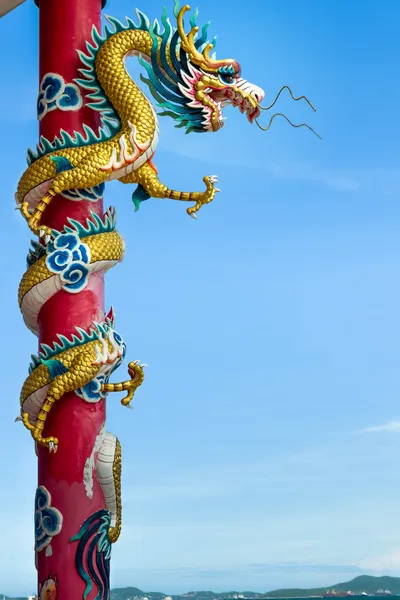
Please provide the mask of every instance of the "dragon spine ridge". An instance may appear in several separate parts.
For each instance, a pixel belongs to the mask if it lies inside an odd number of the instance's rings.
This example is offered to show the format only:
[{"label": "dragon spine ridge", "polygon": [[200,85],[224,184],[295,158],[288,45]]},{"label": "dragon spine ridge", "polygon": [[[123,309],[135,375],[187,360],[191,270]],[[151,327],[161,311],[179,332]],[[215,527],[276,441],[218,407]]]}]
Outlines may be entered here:
[{"label": "dragon spine ridge", "polygon": [[70,338],[60,334],[57,336],[60,342],[54,342],[52,346],[45,344],[41,344],[38,355],[31,355],[32,362],[29,367],[29,372],[31,372],[41,364],[43,360],[48,360],[53,358],[62,352],[81,345],[98,340],[100,335],[105,335],[108,333],[109,329],[114,327],[114,321],[115,317],[110,317],[101,323],[93,322],[94,326],[87,331],[79,327],[74,327],[79,335],[72,334]]}]

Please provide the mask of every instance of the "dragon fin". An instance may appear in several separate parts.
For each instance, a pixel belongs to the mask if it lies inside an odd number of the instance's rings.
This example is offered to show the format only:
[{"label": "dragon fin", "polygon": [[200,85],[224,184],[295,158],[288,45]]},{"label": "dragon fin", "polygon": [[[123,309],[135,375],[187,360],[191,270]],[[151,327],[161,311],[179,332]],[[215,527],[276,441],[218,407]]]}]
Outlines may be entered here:
[{"label": "dragon fin", "polygon": [[150,198],[151,197],[143,187],[139,184],[136,189],[132,195],[132,200],[134,204],[136,213],[139,209],[140,205],[141,202],[146,200]]},{"label": "dragon fin", "polygon": [[68,370],[62,362],[56,359],[47,359],[49,360],[42,359],[41,362],[48,368],[50,376],[52,380],[57,376],[61,375],[67,372],[68,372]]},{"label": "dragon fin", "polygon": [[58,174],[63,171],[72,170],[74,167],[67,158],[63,156],[51,155],[50,154],[50,159],[54,162],[56,163],[56,174]]}]

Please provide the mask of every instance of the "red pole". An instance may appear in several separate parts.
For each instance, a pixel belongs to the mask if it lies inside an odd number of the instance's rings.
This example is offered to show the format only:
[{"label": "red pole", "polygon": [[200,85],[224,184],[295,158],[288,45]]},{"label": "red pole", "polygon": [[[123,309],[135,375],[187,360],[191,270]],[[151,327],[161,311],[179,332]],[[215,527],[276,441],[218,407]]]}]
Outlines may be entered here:
[{"label": "red pole", "polygon": [[[92,470],[97,456],[96,439],[105,423],[105,399],[93,404],[84,402],[72,391],[55,404],[45,425],[45,433],[57,435],[59,442],[57,453],[49,453],[49,449],[38,445],[38,484],[50,493],[49,503],[62,522],[55,525],[59,533],[51,537],[51,543],[48,547],[36,552],[39,588],[38,597],[62,600],[76,600],[83,597],[86,584],[78,572],[76,564],[77,543],[71,541],[88,517],[105,508],[104,496],[96,477],[92,472],[89,476],[92,488],[84,485],[84,472],[88,459]],[[40,31],[40,50],[39,85],[47,74],[59,74],[67,84],[80,75],[76,71],[81,65],[76,49],[84,50],[94,24],[100,30],[102,0],[40,0],[39,7]],[[103,270],[91,275],[86,289],[75,295],[61,290],[45,303],[39,314],[39,343],[53,344],[59,333],[69,337],[75,332],[76,325],[88,331],[94,320],[100,322],[104,320],[104,283]],[[57,110],[49,111],[40,121],[40,135],[52,141],[63,129],[71,134],[75,131],[82,131],[83,122],[95,130],[99,124],[98,113],[90,108],[83,107],[74,111]],[[46,224],[60,232],[66,224],[68,217],[84,223],[91,211],[103,217],[103,201],[91,202],[82,201],[76,202],[58,196],[46,211]],[[95,598],[98,591],[95,587],[88,596],[88,600]],[[36,542],[36,549],[40,548],[40,543]]]}]

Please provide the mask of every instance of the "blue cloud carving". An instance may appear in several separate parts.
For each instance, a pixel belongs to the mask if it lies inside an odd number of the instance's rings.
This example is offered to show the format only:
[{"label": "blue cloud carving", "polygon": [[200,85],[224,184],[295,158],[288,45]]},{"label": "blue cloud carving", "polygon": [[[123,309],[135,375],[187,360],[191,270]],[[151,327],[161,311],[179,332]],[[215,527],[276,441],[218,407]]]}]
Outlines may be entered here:
[{"label": "blue cloud carving", "polygon": [[77,293],[86,287],[90,273],[90,251],[88,246],[82,242],[76,233],[64,233],[57,236],[53,242],[49,243],[47,247],[46,266],[52,273],[59,274],[62,282],[63,288],[71,293]]},{"label": "blue cloud carving", "polygon": [[41,84],[40,89],[44,94],[44,99],[46,103],[50,103],[55,101],[61,94],[65,86],[64,79],[60,75],[53,73],[49,73],[43,77]]},{"label": "blue cloud carving", "polygon": [[40,92],[38,96],[37,103],[37,111],[38,119],[40,120],[44,117],[48,110],[48,106],[45,100],[44,99],[44,92]]},{"label": "blue cloud carving", "polygon": [[79,292],[86,287],[89,275],[89,269],[84,264],[74,261],[61,275],[61,279],[63,282],[63,288],[71,292]]},{"label": "blue cloud carving", "polygon": [[35,551],[39,552],[46,548],[50,545],[52,538],[60,533],[63,519],[60,511],[51,506],[51,496],[47,489],[43,486],[39,486],[37,489],[35,499]]},{"label": "blue cloud carving", "polygon": [[61,96],[57,98],[56,103],[58,108],[65,111],[78,110],[82,105],[83,101],[79,89],[76,85],[72,84],[67,84]]},{"label": "blue cloud carving", "polygon": [[48,112],[58,109],[65,111],[72,111],[79,110],[83,104],[82,96],[78,86],[72,83],[66,83],[63,77],[55,73],[48,73],[43,78],[41,82],[37,104],[37,113],[39,122]]},{"label": "blue cloud carving", "polygon": [[53,254],[57,250],[74,251],[79,247],[80,241],[79,237],[74,233],[65,233],[57,236],[54,242],[49,243],[47,247],[50,254]]},{"label": "blue cloud carving", "polygon": [[95,403],[106,396],[106,392],[102,391],[101,388],[102,384],[107,383],[109,378],[104,375],[106,374],[100,374],[83,387],[76,390],[76,394],[80,397],[87,402],[91,403]]}]

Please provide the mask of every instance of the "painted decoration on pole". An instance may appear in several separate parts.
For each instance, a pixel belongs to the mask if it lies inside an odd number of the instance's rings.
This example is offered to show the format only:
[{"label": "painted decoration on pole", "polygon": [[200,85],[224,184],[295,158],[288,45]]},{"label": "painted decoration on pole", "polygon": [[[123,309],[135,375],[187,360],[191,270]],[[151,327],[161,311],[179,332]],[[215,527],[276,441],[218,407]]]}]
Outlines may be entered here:
[{"label": "painted decoration on pole", "polygon": [[59,585],[57,575],[51,575],[43,582],[39,582],[39,587],[38,592],[40,597],[33,600],[58,600],[59,596],[58,595],[58,587]]},{"label": "painted decoration on pole", "polygon": [[64,111],[75,111],[80,109],[83,104],[82,95],[77,85],[72,83],[66,83],[63,77],[55,73],[48,73],[43,78],[40,85],[40,91],[38,96],[37,109],[37,113],[39,121],[45,117],[47,113],[58,109]]},{"label": "painted decoration on pole", "polygon": [[52,538],[60,533],[63,521],[63,517],[59,510],[51,506],[51,496],[48,490],[43,486],[38,486],[35,498],[35,551],[40,552],[45,549],[46,555],[48,556],[52,554],[51,544]]},{"label": "painted decoration on pole", "polygon": [[95,585],[97,589],[96,600],[108,600],[110,596],[110,572],[111,542],[109,534],[111,523],[111,516],[109,511],[105,510],[101,510],[93,514],[85,521],[77,535],[72,538],[71,542],[79,541],[76,554],[76,566],[79,573],[86,585],[83,596],[84,600],[88,597]]},{"label": "painted decoration on pole", "polygon": [[[315,110],[304,96],[296,98],[287,86],[283,86],[269,107],[261,106],[264,90],[242,78],[240,64],[235,59],[217,59],[211,55],[216,41],[208,42],[208,23],[200,30],[197,24],[197,12],[190,17],[190,29],[185,28],[184,18],[190,7],[175,0],[174,11],[176,26],[172,25],[164,8],[160,22],[152,22],[137,9],[137,22],[128,17],[124,23],[107,16],[108,23],[102,35],[94,26],[85,51],[77,48],[80,61],[79,75],[73,79],[55,71],[53,65],[43,69],[38,99],[38,117],[41,129],[57,114],[88,110],[101,118],[99,128],[82,123],[82,130],[70,133],[62,127],[50,140],[42,134],[35,150],[28,150],[28,167],[20,179],[16,195],[17,206],[31,230],[40,239],[32,242],[18,292],[19,304],[26,326],[41,339],[44,325],[53,318],[47,308],[57,299],[59,310],[74,306],[69,299],[79,299],[92,289],[94,279],[121,261],[124,254],[124,243],[116,228],[115,209],[98,214],[105,183],[115,179],[126,184],[137,184],[132,196],[135,212],[148,198],[166,198],[192,203],[186,212],[194,219],[202,206],[211,202],[219,191],[215,175],[204,176],[204,191],[178,191],[163,185],[153,161],[159,135],[156,110],[125,70],[125,57],[136,55],[145,72],[140,78],[147,86],[163,116],[171,117],[186,133],[216,132],[224,126],[223,108],[227,105],[237,107],[250,123],[268,131],[275,117],[282,116],[294,127],[310,127],[305,124],[295,125],[282,113],[273,114],[266,128],[259,123],[260,112],[272,109],[285,87],[295,101],[303,99]],[[113,384],[108,380],[125,359],[126,347],[123,338],[115,331],[113,310],[83,327],[74,322],[71,333],[70,319],[78,312],[73,308],[64,329],[55,332],[51,341],[40,342],[38,355],[33,356],[20,398],[21,412],[19,417],[41,451],[79,452],[80,448],[68,434],[68,422],[53,417],[56,406],[85,405],[94,408],[102,404],[109,392],[128,392],[121,403],[128,408],[136,390],[143,383],[145,366],[137,361],[128,363],[129,380]],[[75,566],[83,584],[82,590],[68,588],[68,597],[108,600],[111,547],[121,533],[121,447],[117,438],[105,430],[104,422],[90,436],[93,449],[83,462],[81,490],[76,493],[93,502],[96,484],[102,495],[103,508],[92,507],[90,515],[86,504],[74,534],[68,533],[68,544],[76,543]],[[61,512],[51,506],[50,492],[40,485],[36,498],[35,528],[36,552],[46,551],[50,556],[51,540],[60,533],[63,523]],[[59,578],[49,576],[39,587],[39,595],[56,600],[60,594]],[[55,230],[53,223],[56,211],[64,211],[74,205],[74,213]],[[82,221],[78,219],[76,207],[87,203],[96,208]],[[52,467],[42,456],[44,477],[48,477]],[[66,430],[62,444],[55,423]]]}]

